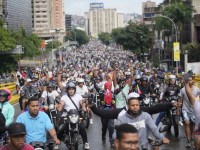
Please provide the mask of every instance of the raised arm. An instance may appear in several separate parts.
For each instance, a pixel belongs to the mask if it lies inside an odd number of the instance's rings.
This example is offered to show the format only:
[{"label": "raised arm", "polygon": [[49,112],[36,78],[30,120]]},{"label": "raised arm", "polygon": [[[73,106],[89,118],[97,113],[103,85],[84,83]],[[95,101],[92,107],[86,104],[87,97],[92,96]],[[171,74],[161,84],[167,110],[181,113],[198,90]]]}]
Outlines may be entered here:
[{"label": "raised arm", "polygon": [[195,101],[196,100],[194,95],[192,93],[191,89],[189,85],[189,81],[188,80],[185,84],[185,90],[188,97],[189,101],[191,105],[194,105]]},{"label": "raised arm", "polygon": [[92,106],[91,109],[93,113],[100,117],[107,119],[117,119],[118,115],[123,109],[123,108],[116,109],[110,110],[106,110],[97,108],[96,106]]}]

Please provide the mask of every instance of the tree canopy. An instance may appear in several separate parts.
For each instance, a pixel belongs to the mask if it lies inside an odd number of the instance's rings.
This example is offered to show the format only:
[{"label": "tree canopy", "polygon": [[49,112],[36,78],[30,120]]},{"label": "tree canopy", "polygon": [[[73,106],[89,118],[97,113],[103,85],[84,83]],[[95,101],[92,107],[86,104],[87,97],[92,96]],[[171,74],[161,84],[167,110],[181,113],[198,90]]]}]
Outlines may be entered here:
[{"label": "tree canopy", "polygon": [[65,37],[65,41],[69,41],[67,40],[72,41],[77,41],[79,45],[85,44],[89,42],[89,38],[86,33],[87,32],[81,31],[83,30],[73,29],[75,30],[67,31],[67,33]]},{"label": "tree canopy", "polygon": [[109,45],[109,44],[112,39],[111,34],[107,32],[101,32],[98,36],[99,38],[104,44]]}]

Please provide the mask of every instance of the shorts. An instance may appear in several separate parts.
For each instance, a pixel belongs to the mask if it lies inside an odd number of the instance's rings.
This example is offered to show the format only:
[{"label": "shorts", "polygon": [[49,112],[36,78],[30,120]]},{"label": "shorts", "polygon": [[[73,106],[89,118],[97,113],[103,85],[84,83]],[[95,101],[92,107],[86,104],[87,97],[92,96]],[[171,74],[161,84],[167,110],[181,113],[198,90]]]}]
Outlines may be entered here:
[{"label": "shorts", "polygon": [[192,114],[187,112],[186,110],[182,110],[182,117],[183,121],[190,121],[194,123],[195,119],[195,117],[193,113]]}]

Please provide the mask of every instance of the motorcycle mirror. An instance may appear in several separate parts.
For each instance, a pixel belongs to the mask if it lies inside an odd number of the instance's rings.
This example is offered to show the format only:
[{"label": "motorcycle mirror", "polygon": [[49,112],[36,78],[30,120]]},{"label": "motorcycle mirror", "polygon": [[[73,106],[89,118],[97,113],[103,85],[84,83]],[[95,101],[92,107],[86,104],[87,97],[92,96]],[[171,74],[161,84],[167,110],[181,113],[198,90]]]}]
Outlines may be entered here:
[{"label": "motorcycle mirror", "polygon": [[160,134],[161,133],[166,132],[169,128],[169,126],[167,125],[162,125],[159,129]]}]

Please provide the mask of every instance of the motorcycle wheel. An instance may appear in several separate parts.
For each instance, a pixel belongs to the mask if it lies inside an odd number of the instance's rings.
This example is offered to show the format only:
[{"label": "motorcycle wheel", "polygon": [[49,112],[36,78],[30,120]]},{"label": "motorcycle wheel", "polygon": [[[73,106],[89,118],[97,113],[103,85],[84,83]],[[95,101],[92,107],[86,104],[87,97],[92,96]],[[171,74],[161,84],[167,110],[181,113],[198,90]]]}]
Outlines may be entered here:
[{"label": "motorcycle wheel", "polygon": [[72,140],[73,144],[73,147],[72,145],[71,150],[78,150],[78,133],[74,133],[73,136]]},{"label": "motorcycle wheel", "polygon": [[172,117],[173,121],[173,125],[175,137],[178,137],[179,135],[178,121],[176,120],[176,116],[174,116]]}]

